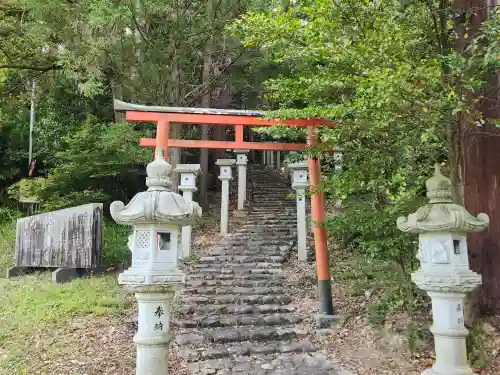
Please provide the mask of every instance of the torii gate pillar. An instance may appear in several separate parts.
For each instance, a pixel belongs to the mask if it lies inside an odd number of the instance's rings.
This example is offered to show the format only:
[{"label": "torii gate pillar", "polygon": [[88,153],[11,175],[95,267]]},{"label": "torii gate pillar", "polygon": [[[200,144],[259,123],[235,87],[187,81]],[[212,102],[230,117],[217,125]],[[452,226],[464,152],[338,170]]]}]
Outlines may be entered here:
[{"label": "torii gate pillar", "polygon": [[[334,315],[333,307],[331,283],[331,278],[329,268],[329,260],[327,242],[327,235],[324,223],[326,216],[324,206],[324,193],[320,190],[321,178],[321,173],[320,162],[318,158],[309,156],[308,160],[309,168],[309,177],[311,192],[311,203],[312,219],[314,223],[314,236],[318,283],[318,290],[320,302],[319,309],[319,313],[316,320],[318,326],[322,328],[331,326],[340,318]],[[317,146],[318,142],[315,128],[309,125],[307,143],[309,147],[313,147]]]}]

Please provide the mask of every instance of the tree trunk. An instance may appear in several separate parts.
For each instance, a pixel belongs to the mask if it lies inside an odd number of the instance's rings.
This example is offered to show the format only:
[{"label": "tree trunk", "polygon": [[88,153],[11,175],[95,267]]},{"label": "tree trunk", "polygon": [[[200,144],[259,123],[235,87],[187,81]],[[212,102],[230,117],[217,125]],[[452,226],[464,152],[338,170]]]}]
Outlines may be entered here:
[{"label": "tree trunk", "polygon": [[[110,80],[111,87],[113,99],[122,100],[123,100],[123,92],[121,84],[116,79],[112,77]],[[114,112],[115,122],[117,123],[125,121],[125,114],[121,112],[115,111]]]},{"label": "tree trunk", "polygon": [[[208,162],[209,156],[209,150],[203,147],[200,151],[200,171],[201,173],[200,178],[199,201],[203,208],[208,208],[208,198],[207,194],[208,190],[209,174],[209,166]],[[212,65],[211,46],[211,40],[207,44],[203,64],[202,81],[202,85],[207,85],[210,79]],[[211,107],[211,90],[205,90],[201,100],[201,106],[207,108]],[[210,140],[210,126],[206,124],[201,126],[201,140]]]},{"label": "tree trunk", "polygon": [[[168,161],[174,169],[180,162],[181,158],[181,148],[168,148]],[[178,124],[170,124],[170,134],[169,139],[179,139],[182,133],[182,125]],[[178,193],[179,177],[179,173],[175,172],[172,172],[172,183],[171,190]]]},{"label": "tree trunk", "polygon": [[[464,182],[464,201],[466,209],[473,215],[484,212],[490,216],[489,228],[483,232],[469,234],[468,239],[470,264],[472,269],[483,275],[483,284],[476,293],[469,297],[468,308],[473,316],[474,310],[492,314],[500,312],[500,274],[497,269],[500,262],[500,197],[498,193],[498,186],[500,186],[500,175],[499,171],[500,159],[500,130],[493,125],[487,125],[479,128],[467,123],[468,127],[464,127],[461,138],[462,158],[462,167]],[[483,103],[481,108],[484,118],[500,118],[500,96],[498,91],[493,88],[498,85],[499,81],[497,74],[489,75],[490,87],[485,94],[486,98]],[[494,5],[491,1],[483,0],[472,0],[468,5],[474,8],[469,35],[473,35],[481,23],[488,18],[488,6]]]}]

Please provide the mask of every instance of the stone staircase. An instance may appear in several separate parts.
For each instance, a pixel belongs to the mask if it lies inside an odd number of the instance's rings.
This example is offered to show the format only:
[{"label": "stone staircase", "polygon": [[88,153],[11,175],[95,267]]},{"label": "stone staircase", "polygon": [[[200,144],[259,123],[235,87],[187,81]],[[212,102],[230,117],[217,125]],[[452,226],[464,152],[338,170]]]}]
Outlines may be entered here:
[{"label": "stone staircase", "polygon": [[285,198],[291,191],[282,179],[260,166],[249,167],[249,186],[251,193],[251,207],[246,222],[225,238],[219,246],[211,249],[208,255],[201,257],[188,275],[176,324],[177,328],[176,341],[180,348],[179,355],[187,361],[191,374],[241,375],[280,374],[338,375],[341,371],[321,354],[316,352],[310,341],[310,333],[298,326],[301,320],[290,304],[292,298],[286,287],[283,266],[296,241],[296,227],[295,200]]}]

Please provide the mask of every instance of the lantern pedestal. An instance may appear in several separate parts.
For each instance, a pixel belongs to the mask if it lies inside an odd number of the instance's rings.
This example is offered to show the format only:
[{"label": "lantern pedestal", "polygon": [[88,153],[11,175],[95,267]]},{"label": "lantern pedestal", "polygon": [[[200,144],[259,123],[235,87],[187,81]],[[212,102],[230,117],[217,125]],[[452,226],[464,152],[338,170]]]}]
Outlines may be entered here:
[{"label": "lantern pedestal", "polygon": [[466,339],[469,333],[464,324],[464,302],[467,293],[473,290],[481,284],[481,276],[471,271],[463,271],[451,274],[444,272],[440,274],[423,272],[419,270],[412,275],[412,279],[418,287],[427,292],[432,301],[433,324],[430,331],[434,334],[436,361],[432,369],[427,369],[423,374],[428,375],[472,375],[473,373],[467,361]]},{"label": "lantern pedestal", "polygon": [[137,347],[136,374],[141,375],[161,374],[168,375],[168,347],[172,338],[169,327],[170,309],[171,303],[178,288],[173,286],[161,285],[156,286],[133,288],[138,305],[138,330],[133,340]]}]

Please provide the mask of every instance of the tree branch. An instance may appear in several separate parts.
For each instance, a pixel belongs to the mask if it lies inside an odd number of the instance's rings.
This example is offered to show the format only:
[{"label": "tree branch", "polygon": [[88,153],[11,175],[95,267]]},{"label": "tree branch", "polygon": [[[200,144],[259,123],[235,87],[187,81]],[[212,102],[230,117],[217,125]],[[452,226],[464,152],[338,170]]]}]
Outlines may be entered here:
[{"label": "tree branch", "polygon": [[57,70],[62,69],[62,67],[58,65],[52,65],[44,67],[31,66],[27,65],[6,64],[4,65],[0,65],[0,69],[12,69],[27,70],[31,70],[44,72],[52,70]]}]

